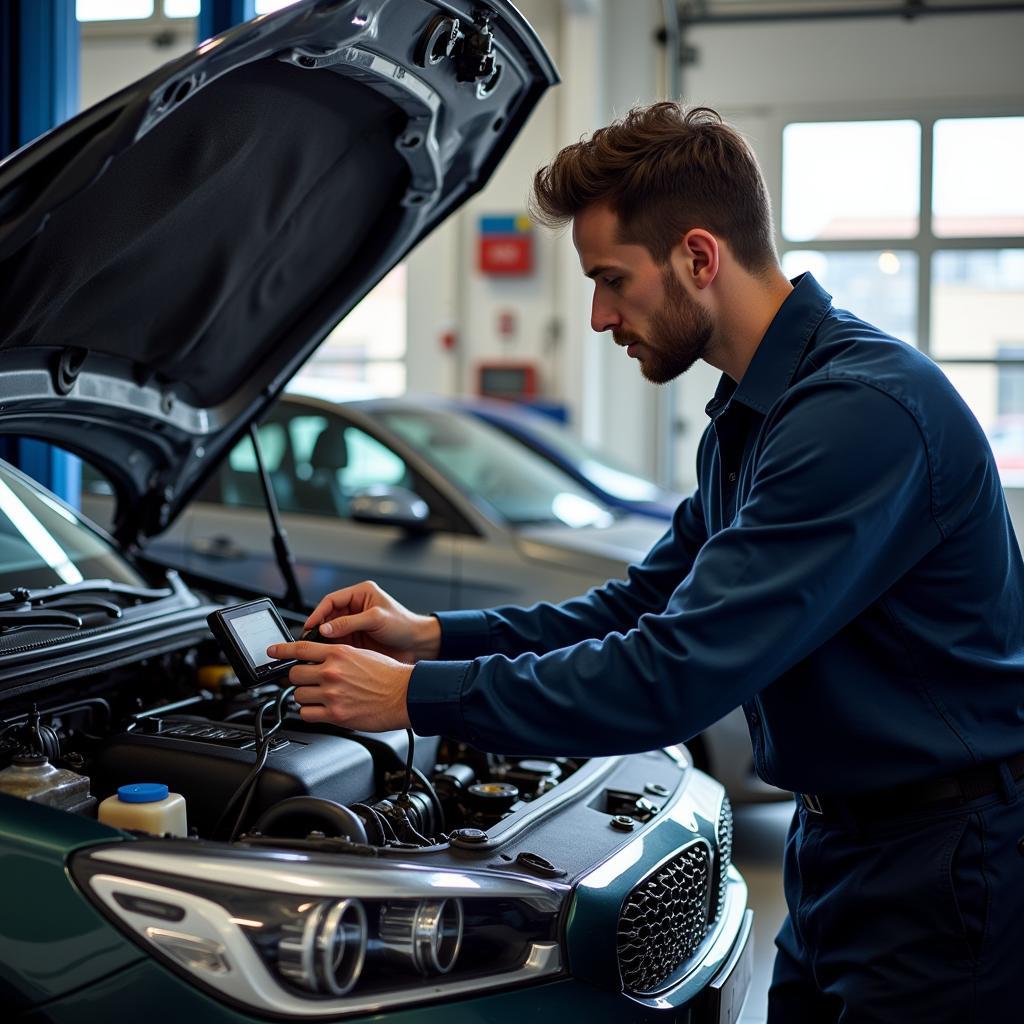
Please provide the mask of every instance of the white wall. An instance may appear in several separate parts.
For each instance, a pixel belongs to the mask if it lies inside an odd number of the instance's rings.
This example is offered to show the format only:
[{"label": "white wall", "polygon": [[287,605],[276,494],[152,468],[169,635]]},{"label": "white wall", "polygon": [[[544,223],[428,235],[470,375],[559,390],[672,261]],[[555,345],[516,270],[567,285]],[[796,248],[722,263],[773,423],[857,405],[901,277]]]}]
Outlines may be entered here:
[{"label": "white wall", "polygon": [[154,42],[156,35],[110,34],[90,34],[87,26],[82,29],[82,41],[80,63],[80,107],[84,109],[130,84],[164,64],[186,53],[195,47],[194,31],[187,29],[176,32],[161,45]]}]

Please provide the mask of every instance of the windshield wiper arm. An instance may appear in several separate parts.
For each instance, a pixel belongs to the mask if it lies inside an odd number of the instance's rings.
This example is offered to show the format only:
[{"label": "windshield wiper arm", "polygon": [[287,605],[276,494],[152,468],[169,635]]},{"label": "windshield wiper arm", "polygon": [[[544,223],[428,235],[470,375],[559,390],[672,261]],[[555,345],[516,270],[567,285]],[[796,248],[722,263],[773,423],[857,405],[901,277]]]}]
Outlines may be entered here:
[{"label": "windshield wiper arm", "polygon": [[29,608],[17,608],[0,611],[0,632],[7,633],[14,632],[18,630],[47,627],[56,627],[74,629],[80,629],[83,624],[82,619],[73,613],[56,610],[40,610]]},{"label": "windshield wiper arm", "polygon": [[[167,598],[173,594],[173,588],[149,588],[117,583],[108,579],[94,579],[31,590],[27,588],[17,587],[0,596],[0,609],[10,605],[51,605],[55,599],[71,594],[97,593],[107,593],[147,599]],[[116,607],[111,601],[104,603]]]}]

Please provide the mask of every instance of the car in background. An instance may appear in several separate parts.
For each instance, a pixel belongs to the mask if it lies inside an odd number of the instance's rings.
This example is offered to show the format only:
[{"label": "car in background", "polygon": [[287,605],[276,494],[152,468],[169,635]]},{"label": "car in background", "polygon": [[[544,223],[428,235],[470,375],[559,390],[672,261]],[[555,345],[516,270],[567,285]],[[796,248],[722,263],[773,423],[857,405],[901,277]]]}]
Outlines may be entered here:
[{"label": "car in background", "polygon": [[[114,508],[109,535],[19,471],[0,463],[0,862],[0,999],[5,1019],[70,1024],[134,1017],[211,1024],[366,1019],[391,1024],[551,1019],[732,1021],[749,985],[752,943],[745,882],[731,864],[732,816],[722,785],[695,768],[682,747],[614,757],[492,756],[451,738],[362,733],[304,721],[277,681],[241,686],[208,629],[208,616],[256,595],[230,581],[230,558],[212,559],[210,575],[176,573],[157,558],[157,544],[226,460],[243,488],[249,472],[229,459],[325,335],[394,264],[483,185],[557,74],[532,29],[506,0],[302,0],[204,43],[0,162],[0,436],[37,438],[83,457],[110,483]],[[403,518],[405,527],[379,526],[414,565],[430,512],[393,489],[386,498],[367,493],[366,516]],[[188,819],[139,831],[109,825],[96,803],[170,800],[162,786],[183,798]],[[293,592],[281,611],[293,636],[306,616]],[[450,557],[468,528],[454,519]],[[278,533],[275,548],[287,576],[287,543]],[[585,514],[570,491],[564,515]],[[378,462],[370,445],[358,465]]]},{"label": "car in background", "polygon": [[450,407],[465,411],[497,427],[555,464],[608,506],[663,521],[670,521],[683,496],[669,491],[626,466],[610,455],[582,442],[565,426],[546,413],[535,411],[527,404],[483,398],[460,397],[436,400]]},{"label": "car in background", "polygon": [[[629,563],[641,560],[665,531],[665,523],[609,508],[560,469],[494,427],[457,409],[407,399],[376,399],[338,403],[287,393],[270,410],[257,429],[260,451],[290,545],[303,603],[313,607],[325,593],[370,577],[402,603],[421,612],[570,598],[612,578],[623,576]],[[236,443],[178,520],[148,550],[183,571],[215,576],[264,593],[280,592],[284,584],[271,540],[271,526],[253,441],[248,436]],[[101,481],[87,472],[82,507],[96,522],[106,522],[112,506]]]}]

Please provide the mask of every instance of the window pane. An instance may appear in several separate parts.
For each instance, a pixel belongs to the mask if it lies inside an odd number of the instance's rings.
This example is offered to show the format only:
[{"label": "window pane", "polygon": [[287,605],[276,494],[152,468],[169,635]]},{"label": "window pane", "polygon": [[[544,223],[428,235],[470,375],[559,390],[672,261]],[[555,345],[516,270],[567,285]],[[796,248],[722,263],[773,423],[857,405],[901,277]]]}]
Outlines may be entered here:
[{"label": "window pane", "polygon": [[1004,486],[1024,487],[1024,366],[972,365],[939,364],[971,408],[988,436]]},{"label": "window pane", "polygon": [[154,11],[154,5],[153,0],[76,0],[76,14],[79,21],[117,20],[142,19],[150,17]]},{"label": "window pane", "polygon": [[920,204],[920,124],[915,121],[867,121],[861,122],[801,123],[786,125],[783,134],[783,171],[782,230],[784,237],[795,242],[819,239],[894,238],[914,237],[918,232]]},{"label": "window pane", "polygon": [[406,368],[404,362],[392,361],[311,361],[287,384],[287,390],[299,394],[313,395],[331,400],[340,400],[375,397],[394,397],[404,394],[406,389]]},{"label": "window pane", "polygon": [[200,0],[164,0],[164,15],[170,18],[191,18],[198,17],[200,8]]},{"label": "window pane", "polygon": [[1024,235],[1024,190],[1020,187],[1024,172],[1024,117],[949,119],[936,121],[934,139],[933,211],[933,231],[939,237],[966,236]]},{"label": "window pane", "polygon": [[406,384],[404,360],[406,349],[406,278],[404,264],[393,270],[334,328],[295,378],[293,389],[302,393],[312,393],[331,399],[401,395],[405,390]]},{"label": "window pane", "polygon": [[404,265],[400,265],[390,272],[334,329],[323,342],[313,358],[316,362],[338,358],[385,359],[402,359],[406,350],[406,278]]},{"label": "window pane", "polygon": [[934,357],[987,358],[1024,357],[1024,249],[941,251],[933,256],[931,352]]},{"label": "window pane", "polygon": [[784,254],[782,261],[785,272],[790,279],[808,270],[833,297],[834,306],[848,310],[892,335],[912,345],[917,345],[917,326],[916,319],[918,255],[907,251],[833,252],[794,250]]}]

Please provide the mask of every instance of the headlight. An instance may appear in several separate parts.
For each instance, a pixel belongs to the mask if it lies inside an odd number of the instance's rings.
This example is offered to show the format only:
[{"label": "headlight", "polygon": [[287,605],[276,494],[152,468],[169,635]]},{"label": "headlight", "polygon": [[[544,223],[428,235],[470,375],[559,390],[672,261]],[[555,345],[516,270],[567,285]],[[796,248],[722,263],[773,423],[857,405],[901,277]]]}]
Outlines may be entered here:
[{"label": "headlight", "polygon": [[261,1011],[303,1016],[338,1016],[451,997],[536,980],[561,973],[558,922],[569,887],[496,872],[452,870],[381,861],[284,853],[197,850],[194,846],[138,843],[87,850],[73,858],[72,873],[80,885],[120,927],[151,951],[211,991]]}]

